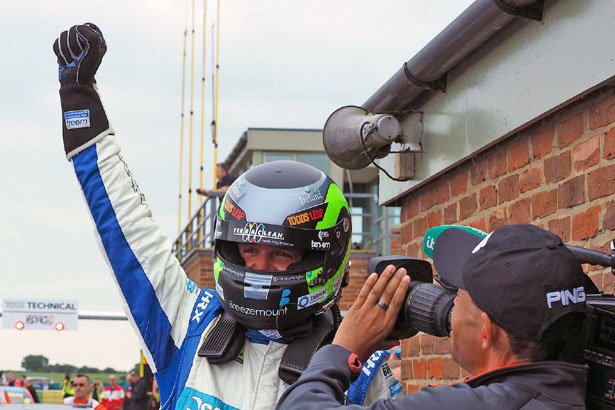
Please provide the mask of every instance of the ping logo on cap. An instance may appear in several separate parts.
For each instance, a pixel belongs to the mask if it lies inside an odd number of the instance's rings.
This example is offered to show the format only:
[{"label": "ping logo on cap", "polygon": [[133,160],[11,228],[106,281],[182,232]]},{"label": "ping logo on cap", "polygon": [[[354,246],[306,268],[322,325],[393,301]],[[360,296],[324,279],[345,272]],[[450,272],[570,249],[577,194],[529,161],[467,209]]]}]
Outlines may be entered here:
[{"label": "ping logo on cap", "polygon": [[580,303],[586,301],[586,296],[584,291],[584,287],[578,287],[571,290],[565,290],[550,292],[546,294],[547,302],[549,308],[552,308],[553,303],[557,302],[561,302],[564,307],[571,303]]},{"label": "ping logo on cap", "polygon": [[493,233],[494,232],[490,233],[480,241],[472,251],[472,254],[476,253],[479,250],[484,247],[487,243],[487,242]]},{"label": "ping logo on cap", "polygon": [[82,128],[90,127],[90,115],[89,110],[77,110],[73,111],[68,111],[64,113],[65,124],[67,129],[71,129]]}]

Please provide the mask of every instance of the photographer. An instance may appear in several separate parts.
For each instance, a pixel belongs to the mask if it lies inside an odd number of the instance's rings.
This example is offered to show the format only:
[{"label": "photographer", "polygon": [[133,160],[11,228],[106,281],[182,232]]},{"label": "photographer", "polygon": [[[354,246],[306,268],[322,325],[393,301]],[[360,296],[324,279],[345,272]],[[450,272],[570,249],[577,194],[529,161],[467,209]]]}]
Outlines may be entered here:
[{"label": "photographer", "polygon": [[[377,401],[366,409],[563,409],[584,408],[587,366],[572,363],[582,343],[580,338],[585,309],[585,290],[594,289],[577,260],[556,235],[533,225],[505,225],[483,238],[457,228],[445,229],[434,244],[434,263],[443,282],[458,289],[451,321],[451,347],[453,359],[475,377],[449,386],[427,387],[418,393],[393,400]],[[314,355],[307,370],[285,393],[277,405],[279,409],[302,409],[341,408],[346,390],[355,374],[361,373],[361,362],[370,355],[375,340],[382,340],[393,328],[409,282],[389,266],[379,278],[374,273],[368,278],[356,301],[345,317],[331,346],[325,346]]]}]

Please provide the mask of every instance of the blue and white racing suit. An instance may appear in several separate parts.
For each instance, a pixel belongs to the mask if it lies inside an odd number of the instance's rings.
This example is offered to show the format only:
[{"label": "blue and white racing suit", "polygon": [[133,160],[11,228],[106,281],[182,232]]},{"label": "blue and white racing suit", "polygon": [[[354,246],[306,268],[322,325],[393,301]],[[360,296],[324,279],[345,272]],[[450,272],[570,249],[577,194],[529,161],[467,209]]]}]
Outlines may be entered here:
[{"label": "blue and white racing suit", "polygon": [[[215,292],[207,289],[200,289],[188,278],[171,250],[171,244],[154,221],[146,203],[121,156],[113,131],[109,129],[91,141],[91,145],[71,157],[75,171],[95,225],[98,239],[103,254],[110,267],[121,293],[125,311],[140,340],[141,346],[158,382],[162,407],[166,409],[212,410],[241,409],[272,409],[287,386],[278,376],[278,368],[287,344],[246,338],[242,354],[234,360],[221,365],[211,365],[208,360],[197,355],[197,349],[217,321],[222,308]],[[387,354],[377,353],[366,365],[362,376],[348,393],[353,401],[368,403],[376,399],[394,396],[401,390],[399,383],[393,378],[387,365],[382,366]]]}]

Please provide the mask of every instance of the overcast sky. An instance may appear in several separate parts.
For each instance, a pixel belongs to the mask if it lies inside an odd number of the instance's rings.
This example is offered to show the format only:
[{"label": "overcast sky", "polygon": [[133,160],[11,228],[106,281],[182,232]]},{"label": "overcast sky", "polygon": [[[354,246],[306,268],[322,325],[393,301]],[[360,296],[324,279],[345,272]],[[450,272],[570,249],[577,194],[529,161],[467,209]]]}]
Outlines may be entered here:
[{"label": "overcast sky", "polygon": [[[123,154],[164,232],[173,240],[177,235],[182,42],[189,4],[179,0],[119,1],[68,1],[0,0],[0,30],[2,63],[0,67],[0,136],[2,140],[0,163],[0,298],[29,298],[78,299],[80,311],[121,312],[120,298],[92,234],[93,229],[72,168],[63,155],[56,61],[51,46],[58,33],[72,25],[92,21],[102,29],[109,48],[96,78],[108,115],[122,147]],[[330,113],[342,105],[361,104],[400,67],[467,7],[472,0],[312,0],[308,2],[273,0],[223,0],[221,10],[219,136],[219,158],[224,159],[247,127],[321,128]],[[139,360],[137,342],[127,322],[80,322],[79,332],[65,332],[0,330],[0,369],[17,369],[26,354],[44,354],[53,362],[127,369]],[[198,155],[200,144],[200,86],[202,50],[203,1],[196,4],[193,188],[198,186]],[[206,144],[205,185],[212,185],[212,147]],[[206,97],[205,142],[210,141],[211,97],[209,91]],[[215,13],[215,1],[208,0],[207,38],[211,41],[211,27]],[[208,43],[206,86],[211,89],[211,47]],[[185,123],[184,165],[188,163],[188,122]],[[186,97],[189,93],[190,40],[188,36]],[[188,168],[184,168],[184,194],[187,198]],[[187,201],[183,201],[183,223],[187,222]]]}]

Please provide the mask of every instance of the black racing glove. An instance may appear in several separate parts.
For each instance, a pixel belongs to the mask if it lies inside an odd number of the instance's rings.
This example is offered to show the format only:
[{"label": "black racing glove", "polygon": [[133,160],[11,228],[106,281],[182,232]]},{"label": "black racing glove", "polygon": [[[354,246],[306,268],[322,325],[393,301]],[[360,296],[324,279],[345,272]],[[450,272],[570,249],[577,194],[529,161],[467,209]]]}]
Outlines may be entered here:
[{"label": "black racing glove", "polygon": [[107,49],[105,41],[101,31],[97,26],[91,23],[74,26],[67,31],[62,32],[54,42],[53,49],[57,57],[59,67],[60,95],[63,114],[63,135],[65,152],[68,159],[96,142],[96,137],[112,134],[109,123],[95,85],[94,77],[98,68]]}]

